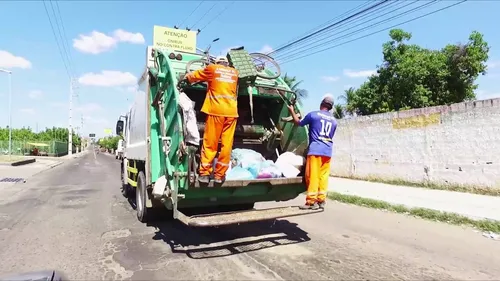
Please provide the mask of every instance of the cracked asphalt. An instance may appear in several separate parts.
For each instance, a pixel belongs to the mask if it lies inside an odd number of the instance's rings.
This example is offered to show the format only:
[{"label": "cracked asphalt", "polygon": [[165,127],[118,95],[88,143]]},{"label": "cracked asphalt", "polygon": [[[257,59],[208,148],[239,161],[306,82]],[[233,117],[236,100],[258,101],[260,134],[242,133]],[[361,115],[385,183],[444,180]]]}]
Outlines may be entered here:
[{"label": "cracked asphalt", "polygon": [[[190,229],[175,221],[156,222],[147,225],[138,222],[130,203],[120,193],[119,163],[113,156],[89,153],[79,158],[70,160],[23,183],[1,186],[0,207],[0,275],[47,269],[61,270],[72,280],[369,280],[377,279],[394,280],[496,280],[500,279],[500,242],[487,239],[470,229],[417,219],[397,214],[331,202],[323,213],[309,216],[209,229]],[[289,204],[301,204],[304,197],[291,202],[258,204],[258,208]]]}]

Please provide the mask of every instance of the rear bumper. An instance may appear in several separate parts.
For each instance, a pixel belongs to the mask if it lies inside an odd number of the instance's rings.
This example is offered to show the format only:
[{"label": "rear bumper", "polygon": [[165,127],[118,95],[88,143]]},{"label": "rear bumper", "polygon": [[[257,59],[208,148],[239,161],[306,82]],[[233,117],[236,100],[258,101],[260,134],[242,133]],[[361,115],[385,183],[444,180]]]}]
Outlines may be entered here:
[{"label": "rear bumper", "polygon": [[302,210],[297,206],[292,206],[288,207],[284,207],[264,209],[244,211],[234,212],[228,212],[211,214],[201,215],[187,216],[180,212],[178,214],[178,220],[179,220],[188,226],[195,227],[208,227],[219,226],[251,222],[277,219],[282,218],[313,214],[323,212],[323,209],[313,210]]},{"label": "rear bumper", "polygon": [[204,184],[196,181],[194,186],[195,188],[204,187],[245,187],[245,186],[261,184],[272,186],[284,185],[297,184],[303,183],[303,177],[296,177],[292,178],[270,178],[264,179],[242,180],[227,180],[220,184],[215,184],[213,180],[208,184]]}]

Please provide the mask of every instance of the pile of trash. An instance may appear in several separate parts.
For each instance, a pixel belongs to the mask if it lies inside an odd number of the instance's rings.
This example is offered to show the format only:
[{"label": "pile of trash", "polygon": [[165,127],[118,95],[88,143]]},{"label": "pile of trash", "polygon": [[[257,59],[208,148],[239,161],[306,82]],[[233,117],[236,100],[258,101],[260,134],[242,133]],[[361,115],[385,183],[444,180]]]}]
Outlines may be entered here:
[{"label": "pile of trash", "polygon": [[267,160],[258,152],[248,149],[234,149],[231,154],[231,162],[230,169],[226,175],[226,180],[246,180],[272,178],[292,178],[297,176],[300,172],[300,169],[303,165],[305,159],[290,152],[286,152],[278,157],[277,161]]}]

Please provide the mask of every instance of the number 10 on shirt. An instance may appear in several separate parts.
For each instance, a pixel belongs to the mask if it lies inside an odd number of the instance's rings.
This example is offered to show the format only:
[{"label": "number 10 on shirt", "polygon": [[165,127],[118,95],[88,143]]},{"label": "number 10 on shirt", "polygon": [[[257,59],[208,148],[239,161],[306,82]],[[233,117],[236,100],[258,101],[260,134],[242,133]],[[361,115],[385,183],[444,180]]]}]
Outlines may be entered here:
[{"label": "number 10 on shirt", "polygon": [[321,121],[320,119],[321,124],[321,128],[320,135],[323,136],[329,136],[331,132],[332,126],[332,122],[327,121],[322,119]]}]

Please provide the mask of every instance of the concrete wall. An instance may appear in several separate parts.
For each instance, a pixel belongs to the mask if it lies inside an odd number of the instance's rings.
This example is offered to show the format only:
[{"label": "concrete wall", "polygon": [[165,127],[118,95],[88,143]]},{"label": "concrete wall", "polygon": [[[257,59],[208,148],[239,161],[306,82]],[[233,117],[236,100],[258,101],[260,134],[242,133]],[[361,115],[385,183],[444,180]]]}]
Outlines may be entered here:
[{"label": "concrete wall", "polygon": [[448,106],[442,106],[366,116],[340,121],[335,138],[334,156],[332,166],[332,175],[362,178],[375,177],[390,180],[404,180],[414,182],[428,182],[432,183],[500,188],[500,99],[487,100],[461,103]]}]

